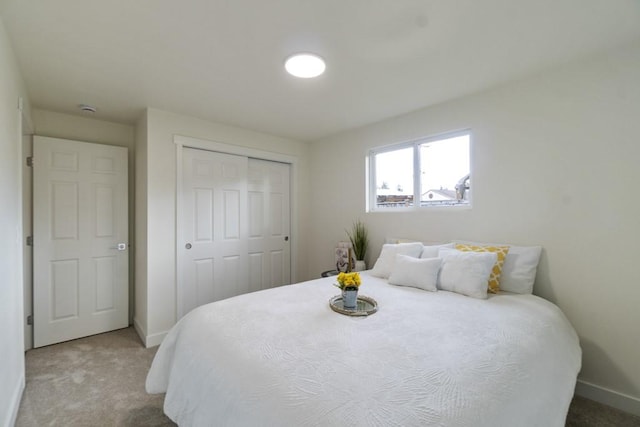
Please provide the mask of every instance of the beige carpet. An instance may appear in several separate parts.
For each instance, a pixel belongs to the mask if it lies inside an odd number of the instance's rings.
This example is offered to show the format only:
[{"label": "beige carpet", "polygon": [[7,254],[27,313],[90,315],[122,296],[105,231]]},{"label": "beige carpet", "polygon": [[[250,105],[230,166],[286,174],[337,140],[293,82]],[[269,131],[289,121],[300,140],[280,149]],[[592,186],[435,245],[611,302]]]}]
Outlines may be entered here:
[{"label": "beige carpet", "polygon": [[640,427],[640,418],[588,399],[579,396],[575,396],[570,407],[566,423],[566,427]]},{"label": "beige carpet", "polygon": [[162,412],[163,395],[148,395],[144,388],[146,375],[157,348],[145,349],[133,328],[129,328],[28,351],[26,355],[26,385],[15,426],[175,426]]},{"label": "beige carpet", "polygon": [[[26,387],[15,426],[175,426],[162,412],[163,395],[147,395],[144,389],[145,378],[156,349],[145,349],[132,327],[30,351],[26,353]],[[640,427],[640,419],[604,405],[579,397],[574,397],[565,426],[572,427]]]}]

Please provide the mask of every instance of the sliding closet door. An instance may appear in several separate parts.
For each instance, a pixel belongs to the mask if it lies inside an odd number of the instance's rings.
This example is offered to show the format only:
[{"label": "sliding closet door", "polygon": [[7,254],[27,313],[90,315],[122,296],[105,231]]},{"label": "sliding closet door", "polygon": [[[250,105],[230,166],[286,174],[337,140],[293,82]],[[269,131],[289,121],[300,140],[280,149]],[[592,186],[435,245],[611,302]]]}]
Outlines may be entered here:
[{"label": "sliding closet door", "polygon": [[248,257],[247,232],[247,178],[248,158],[195,149],[183,149],[183,237],[183,276],[180,284],[181,302],[178,312],[183,315],[200,305],[234,296],[248,291],[248,280],[247,261]]},{"label": "sliding closet door", "polygon": [[249,159],[248,196],[249,232],[249,284],[250,292],[290,283],[290,164],[254,159]]},{"label": "sliding closet door", "polygon": [[291,277],[290,228],[290,165],[286,164],[184,147],[180,213],[182,218],[181,241],[178,246],[178,253],[181,276],[178,285],[178,316],[181,317],[197,306],[245,293],[290,283]]}]

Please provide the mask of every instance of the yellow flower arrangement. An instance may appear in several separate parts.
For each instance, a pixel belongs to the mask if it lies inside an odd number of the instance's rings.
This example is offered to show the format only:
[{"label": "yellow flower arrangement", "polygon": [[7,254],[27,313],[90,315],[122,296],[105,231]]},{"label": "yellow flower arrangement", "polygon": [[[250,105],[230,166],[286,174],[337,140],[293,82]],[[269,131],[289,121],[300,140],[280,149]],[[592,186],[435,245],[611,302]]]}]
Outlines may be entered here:
[{"label": "yellow flower arrangement", "polygon": [[358,289],[361,283],[361,279],[359,273],[355,272],[349,273],[342,272],[338,274],[337,279],[338,283],[334,285],[343,290],[346,289]]}]

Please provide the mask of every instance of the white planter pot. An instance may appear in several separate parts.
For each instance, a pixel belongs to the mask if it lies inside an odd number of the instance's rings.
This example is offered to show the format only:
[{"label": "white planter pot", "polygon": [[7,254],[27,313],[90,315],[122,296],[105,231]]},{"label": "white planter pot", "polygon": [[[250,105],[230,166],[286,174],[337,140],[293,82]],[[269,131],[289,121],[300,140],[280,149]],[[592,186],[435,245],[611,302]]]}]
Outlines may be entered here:
[{"label": "white planter pot", "polygon": [[364,260],[356,260],[355,263],[353,271],[360,272],[358,271],[363,271],[367,269],[366,264]]}]

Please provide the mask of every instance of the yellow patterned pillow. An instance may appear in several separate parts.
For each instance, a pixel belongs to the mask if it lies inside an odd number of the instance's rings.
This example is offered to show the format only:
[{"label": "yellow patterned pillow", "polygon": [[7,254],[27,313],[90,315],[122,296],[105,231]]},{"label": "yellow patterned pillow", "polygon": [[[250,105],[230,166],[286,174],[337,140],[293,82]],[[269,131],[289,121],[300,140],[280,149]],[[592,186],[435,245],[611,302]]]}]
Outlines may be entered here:
[{"label": "yellow patterned pillow", "polygon": [[485,252],[493,252],[497,254],[497,260],[490,275],[488,283],[488,290],[492,293],[497,293],[500,289],[499,285],[500,277],[506,256],[509,250],[509,246],[481,246],[465,244],[456,244],[455,249],[462,251]]}]

